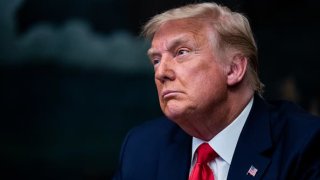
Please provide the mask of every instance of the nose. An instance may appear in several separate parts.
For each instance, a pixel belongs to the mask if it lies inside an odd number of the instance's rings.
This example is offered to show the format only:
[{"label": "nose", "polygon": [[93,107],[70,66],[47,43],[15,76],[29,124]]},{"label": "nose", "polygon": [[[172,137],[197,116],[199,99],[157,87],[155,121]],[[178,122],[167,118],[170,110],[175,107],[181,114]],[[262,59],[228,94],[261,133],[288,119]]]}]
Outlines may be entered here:
[{"label": "nose", "polygon": [[159,82],[163,83],[167,81],[172,81],[176,78],[176,74],[174,70],[175,64],[174,66],[174,62],[172,62],[172,59],[164,57],[163,56],[160,62],[159,61],[158,67],[155,68],[155,79],[161,81]]}]

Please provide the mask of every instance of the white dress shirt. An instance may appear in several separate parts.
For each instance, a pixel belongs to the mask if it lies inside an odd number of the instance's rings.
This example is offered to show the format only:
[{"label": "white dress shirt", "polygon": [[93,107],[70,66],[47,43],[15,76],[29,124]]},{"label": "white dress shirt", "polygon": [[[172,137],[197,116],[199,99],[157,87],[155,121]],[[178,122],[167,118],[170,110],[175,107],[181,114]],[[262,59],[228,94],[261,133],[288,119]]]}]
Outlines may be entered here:
[{"label": "white dress shirt", "polygon": [[[226,180],[231,163],[232,158],[241,132],[246,121],[253,104],[253,97],[244,109],[235,120],[219,133],[209,141],[207,143],[214,149],[219,156],[216,159],[209,163],[210,168],[213,170],[214,174],[215,180]],[[200,139],[193,137],[192,142],[192,155],[190,172],[191,172],[196,161],[195,151],[201,144],[206,142]]]}]

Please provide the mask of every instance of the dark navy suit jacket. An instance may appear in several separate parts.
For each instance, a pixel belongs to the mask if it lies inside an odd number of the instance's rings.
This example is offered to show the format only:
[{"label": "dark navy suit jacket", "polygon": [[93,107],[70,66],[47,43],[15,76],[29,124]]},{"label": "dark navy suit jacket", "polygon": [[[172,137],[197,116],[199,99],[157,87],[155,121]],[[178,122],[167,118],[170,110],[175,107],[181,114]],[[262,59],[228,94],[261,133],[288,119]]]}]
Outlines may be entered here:
[{"label": "dark navy suit jacket", "polygon": [[[286,179],[320,179],[320,119],[306,113],[298,107],[291,103],[287,102],[277,102],[269,104],[257,96],[255,96],[253,106],[239,138],[230,167],[228,175],[228,180],[257,179],[279,180]],[[136,128],[129,132],[123,144],[120,157],[120,161],[118,170],[114,176],[114,180],[187,180],[191,161],[191,146],[192,138],[173,122],[165,118],[160,119],[148,122],[143,125]],[[255,176],[247,175],[248,170],[253,165],[257,170]]]}]

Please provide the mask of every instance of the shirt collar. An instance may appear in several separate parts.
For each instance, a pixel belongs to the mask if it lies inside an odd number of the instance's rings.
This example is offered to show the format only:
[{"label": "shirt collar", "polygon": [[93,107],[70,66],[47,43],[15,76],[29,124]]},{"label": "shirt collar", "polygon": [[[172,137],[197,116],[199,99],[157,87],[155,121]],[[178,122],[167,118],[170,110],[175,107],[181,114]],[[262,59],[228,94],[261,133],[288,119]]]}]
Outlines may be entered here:
[{"label": "shirt collar", "polygon": [[[214,149],[219,156],[220,157],[230,165],[240,134],[252,107],[253,102],[253,98],[252,97],[249,103],[248,103],[244,109],[238,116],[235,120],[220,132],[208,142],[210,146]],[[202,143],[207,142],[200,139],[193,137],[192,142],[192,159],[193,161],[195,151]]]}]

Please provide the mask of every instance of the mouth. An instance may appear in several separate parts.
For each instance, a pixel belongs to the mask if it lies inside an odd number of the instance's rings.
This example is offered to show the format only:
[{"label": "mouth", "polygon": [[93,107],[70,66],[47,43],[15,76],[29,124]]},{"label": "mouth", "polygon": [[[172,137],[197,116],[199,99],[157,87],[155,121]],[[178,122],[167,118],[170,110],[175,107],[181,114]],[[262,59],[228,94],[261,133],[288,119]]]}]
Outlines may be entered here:
[{"label": "mouth", "polygon": [[182,93],[180,91],[170,90],[166,90],[161,93],[161,97],[164,99],[171,98],[175,96],[180,93]]}]

